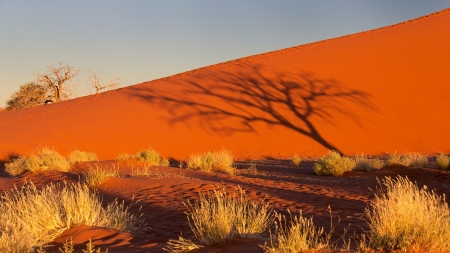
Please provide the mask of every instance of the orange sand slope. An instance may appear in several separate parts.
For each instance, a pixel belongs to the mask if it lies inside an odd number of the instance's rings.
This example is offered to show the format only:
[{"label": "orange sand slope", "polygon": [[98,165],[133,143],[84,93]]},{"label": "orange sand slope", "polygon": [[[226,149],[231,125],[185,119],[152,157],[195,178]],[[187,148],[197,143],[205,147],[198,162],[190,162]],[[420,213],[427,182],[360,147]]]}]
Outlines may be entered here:
[{"label": "orange sand slope", "polygon": [[393,151],[450,152],[450,126],[448,100],[450,96],[450,8],[440,12],[397,25],[329,40],[257,55],[215,65],[101,94],[84,97],[56,104],[0,114],[0,158],[5,159],[12,154],[24,154],[39,146],[52,146],[64,154],[74,149],[96,152],[103,159],[115,158],[121,152],[132,152],[152,146],[164,156],[182,160],[192,153],[228,147],[238,158],[287,157],[296,153],[305,156],[321,156],[329,149],[337,149],[348,155],[359,153],[376,154]]}]

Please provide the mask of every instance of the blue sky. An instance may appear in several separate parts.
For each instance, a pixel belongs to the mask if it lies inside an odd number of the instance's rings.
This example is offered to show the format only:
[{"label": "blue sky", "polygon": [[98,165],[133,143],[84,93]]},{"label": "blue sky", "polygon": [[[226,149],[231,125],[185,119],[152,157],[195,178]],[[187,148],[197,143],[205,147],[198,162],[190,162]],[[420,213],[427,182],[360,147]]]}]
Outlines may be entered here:
[{"label": "blue sky", "polygon": [[[113,76],[122,78],[122,87],[175,74],[197,68],[250,55],[281,49],[394,24],[450,7],[449,0],[378,0],[368,1],[340,0],[277,1],[235,0],[218,1],[208,0],[175,1],[115,0],[79,0],[75,1],[61,0],[0,0],[0,107],[4,107],[6,101],[13,92],[17,91],[20,85],[35,79],[34,73],[44,73],[47,67],[62,62],[82,69],[100,72],[100,78],[106,81]],[[86,71],[78,75],[79,85],[77,89],[77,96],[88,95]]]}]

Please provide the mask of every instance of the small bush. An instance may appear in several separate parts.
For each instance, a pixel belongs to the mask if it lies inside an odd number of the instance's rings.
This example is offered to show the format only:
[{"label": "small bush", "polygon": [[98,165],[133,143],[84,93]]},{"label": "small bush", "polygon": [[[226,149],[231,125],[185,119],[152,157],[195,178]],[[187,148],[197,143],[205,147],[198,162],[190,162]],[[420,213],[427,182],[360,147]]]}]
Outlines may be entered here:
[{"label": "small bush", "polygon": [[329,236],[327,236],[323,228],[317,228],[314,224],[312,218],[304,218],[301,212],[300,212],[299,216],[293,216],[289,211],[290,219],[288,222],[284,215],[278,214],[276,216],[275,226],[276,228],[275,233],[271,233],[270,238],[270,242],[262,246],[264,252],[273,253],[293,253],[302,252],[307,250],[326,249],[330,248],[330,244],[328,240]]},{"label": "small bush", "polygon": [[151,148],[148,148],[150,149],[140,151],[136,156],[136,157],[139,161],[149,165],[162,166],[169,166],[169,162],[167,159],[163,159],[158,152]]},{"label": "small bush", "polygon": [[375,194],[375,200],[367,207],[365,212],[369,228],[370,239],[372,246],[379,248],[398,249],[410,252],[448,252],[450,248],[450,212],[444,196],[439,196],[433,191],[428,190],[426,186],[420,189],[406,177],[404,178],[399,176],[394,179],[387,177],[380,184],[381,186]]},{"label": "small bush", "polygon": [[301,164],[302,160],[302,158],[300,156],[296,155],[295,154],[292,158],[292,162],[295,166],[299,166]]},{"label": "small bush", "polygon": [[0,252],[32,252],[33,248],[37,248],[46,244],[54,240],[65,230],[81,224],[111,228],[133,233],[138,231],[144,227],[142,219],[129,213],[129,208],[125,208],[123,203],[114,202],[103,208],[97,192],[92,191],[85,185],[79,183],[71,184],[52,184],[45,186],[39,191],[31,182],[20,189],[15,188],[10,192],[5,192],[0,201],[0,213],[2,214],[0,220]]},{"label": "small bush", "polygon": [[235,169],[233,166],[233,157],[230,151],[226,149],[222,149],[221,151],[217,152],[211,152],[209,151],[205,153],[201,154],[194,154],[190,156],[187,162],[187,167],[190,169],[199,170],[209,172],[215,170],[222,171],[232,175],[236,174],[235,173]]},{"label": "small bush", "polygon": [[327,175],[338,176],[348,171],[351,171],[355,166],[355,162],[351,160],[351,159],[347,157],[343,157],[336,151],[330,151],[327,155],[320,158],[314,165],[314,172],[318,175]]},{"label": "small bush", "polygon": [[37,172],[43,170],[53,170],[65,172],[69,171],[70,165],[68,161],[61,155],[56,151],[52,149],[46,148],[42,148],[30,156],[29,157],[23,156],[13,160],[5,164],[6,169],[4,170],[12,176],[16,176],[21,174],[26,171]]},{"label": "small bush", "polygon": [[428,156],[426,155],[415,152],[408,152],[410,153],[400,154],[395,153],[391,155],[390,154],[388,161],[388,165],[398,164],[403,165],[409,167],[418,167],[423,168],[427,166],[428,164]]},{"label": "small bush", "polygon": [[90,167],[88,171],[84,174],[83,178],[84,182],[90,186],[96,186],[100,185],[105,182],[108,178],[113,177],[117,177],[119,176],[118,171],[119,170],[114,167],[110,169],[104,168],[99,167],[96,163],[95,168]]},{"label": "small bush", "polygon": [[135,156],[127,153],[121,153],[121,155],[120,153],[116,159],[116,161],[124,161],[129,160],[135,158]]},{"label": "small bush", "polygon": [[230,197],[225,189],[219,190],[215,190],[212,195],[206,195],[200,194],[200,199],[192,203],[188,201],[185,205],[188,209],[187,214],[190,226],[198,242],[203,246],[210,246],[216,244],[222,244],[233,237],[236,234],[242,238],[256,238],[261,236],[273,222],[273,211],[271,206],[262,202],[250,202],[245,193],[239,186],[234,193]]},{"label": "small bush", "polygon": [[450,167],[450,158],[444,154],[439,154],[436,159],[436,163],[437,167],[441,170],[448,170]]},{"label": "small bush", "polygon": [[81,162],[94,161],[98,160],[97,154],[83,151],[75,150],[68,154],[68,159],[70,163],[71,164],[75,164]]}]

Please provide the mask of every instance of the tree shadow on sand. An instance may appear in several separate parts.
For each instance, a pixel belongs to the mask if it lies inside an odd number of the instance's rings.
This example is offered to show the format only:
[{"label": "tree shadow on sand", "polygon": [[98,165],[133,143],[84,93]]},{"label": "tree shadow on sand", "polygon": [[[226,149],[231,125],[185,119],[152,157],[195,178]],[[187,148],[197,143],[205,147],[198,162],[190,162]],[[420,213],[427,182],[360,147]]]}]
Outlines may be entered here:
[{"label": "tree shadow on sand", "polygon": [[327,149],[340,151],[339,148],[327,141],[317,128],[317,122],[321,121],[327,124],[336,125],[335,119],[343,117],[347,120],[351,120],[362,127],[362,123],[365,119],[350,108],[365,108],[369,107],[376,113],[376,108],[370,101],[371,95],[362,91],[348,88],[343,84],[333,79],[321,79],[308,72],[289,73],[260,66],[243,67],[238,71],[233,72],[225,70],[210,72],[205,71],[192,77],[186,78],[167,79],[167,83],[163,85],[155,85],[150,88],[141,86],[135,87],[140,90],[132,94],[141,98],[170,112],[171,116],[166,119],[170,124],[176,124],[183,123],[188,125],[195,120],[206,130],[222,135],[231,135],[238,132],[256,132],[255,124],[265,123],[270,126],[282,126],[293,130],[302,135],[309,137]]}]

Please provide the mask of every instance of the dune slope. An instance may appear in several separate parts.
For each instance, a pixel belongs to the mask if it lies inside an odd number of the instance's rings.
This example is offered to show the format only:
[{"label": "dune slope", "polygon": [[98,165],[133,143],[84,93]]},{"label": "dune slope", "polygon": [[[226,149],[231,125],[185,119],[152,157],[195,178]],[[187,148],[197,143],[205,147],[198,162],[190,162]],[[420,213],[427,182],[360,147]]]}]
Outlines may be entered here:
[{"label": "dune slope", "polygon": [[447,102],[450,95],[450,32],[450,8],[433,14],[400,24],[338,38],[248,57],[203,68],[101,94],[83,97],[60,103],[0,114],[0,159],[6,160],[10,155],[25,154],[39,146],[53,146],[65,155],[71,150],[78,149],[96,152],[100,159],[112,159],[122,152],[134,152],[151,146],[167,157],[185,160],[191,153],[228,148],[239,158],[287,157],[296,153],[305,156],[320,156],[332,148],[349,155],[360,153],[377,154],[393,151],[450,152],[450,123]]}]

